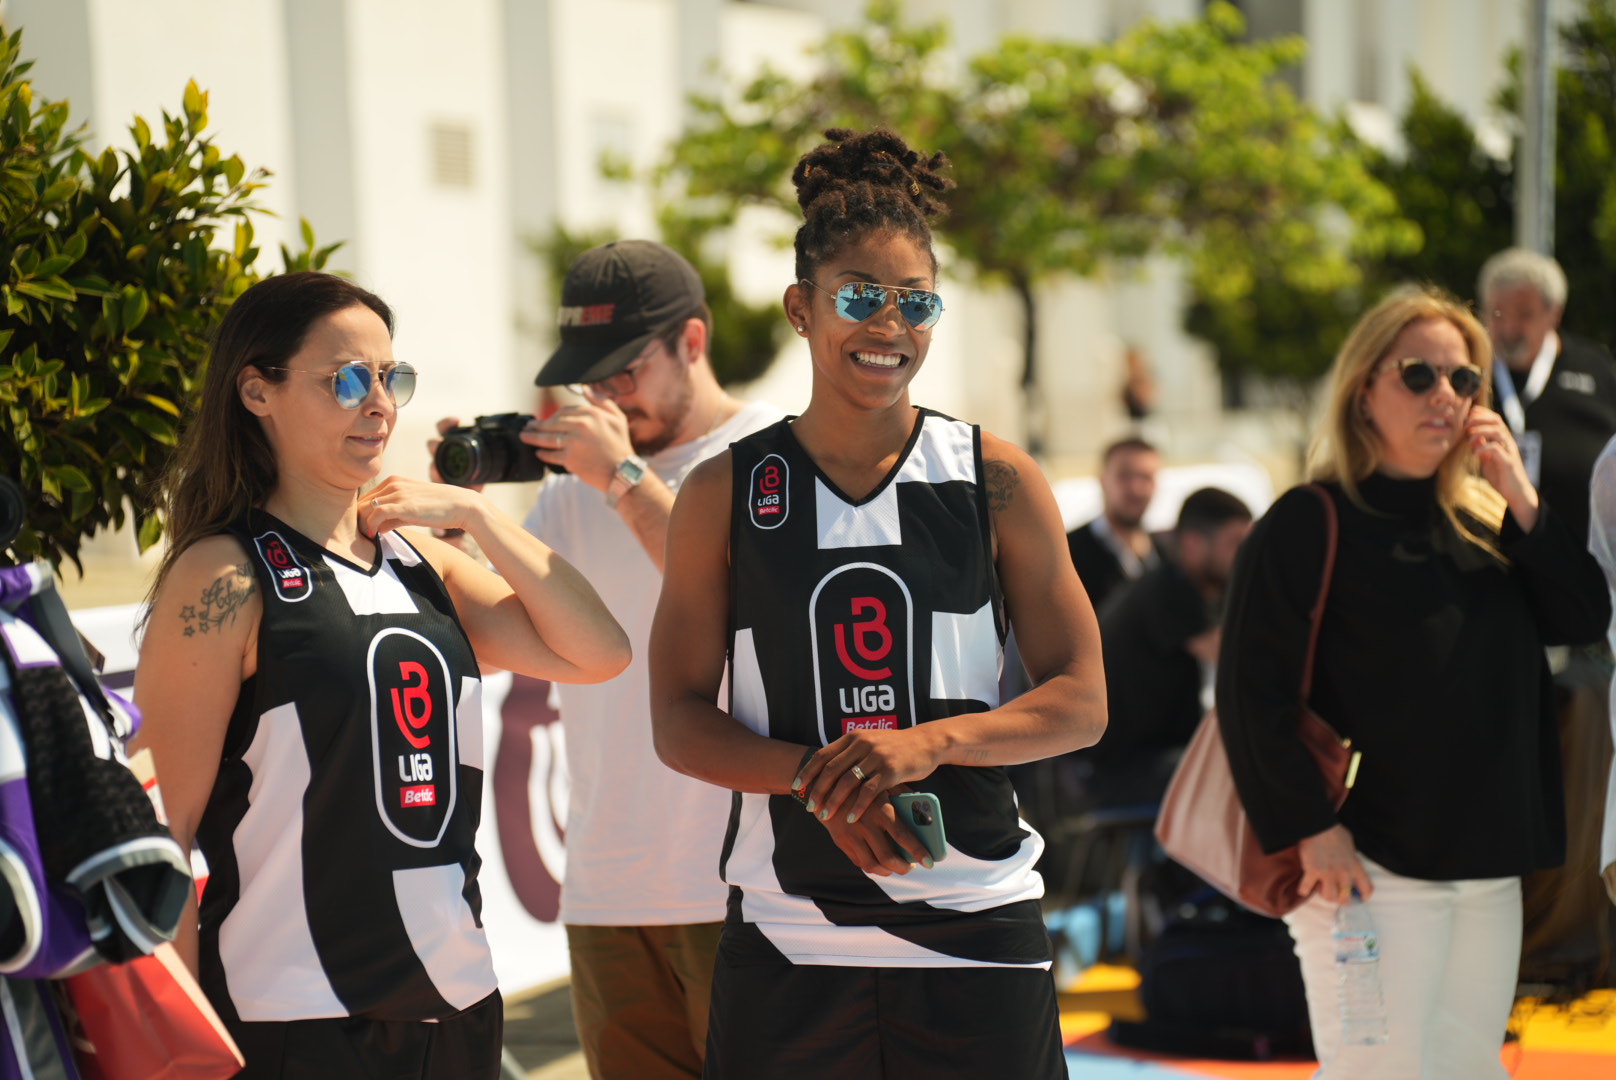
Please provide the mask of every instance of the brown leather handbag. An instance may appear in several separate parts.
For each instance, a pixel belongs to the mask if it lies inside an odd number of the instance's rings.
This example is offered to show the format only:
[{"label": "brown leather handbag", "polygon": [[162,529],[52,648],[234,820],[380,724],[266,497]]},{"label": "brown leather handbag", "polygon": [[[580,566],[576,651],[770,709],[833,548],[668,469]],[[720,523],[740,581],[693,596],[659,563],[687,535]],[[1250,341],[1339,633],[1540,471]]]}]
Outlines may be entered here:
[{"label": "brown leather handbag", "polygon": [[[1271,854],[1263,853],[1236,790],[1215,709],[1206,714],[1185,751],[1165,794],[1154,831],[1165,852],[1244,907],[1277,918],[1299,907],[1304,901],[1297,891],[1303,873],[1298,846],[1293,846]],[[1318,767],[1333,806],[1339,810],[1356,778],[1361,754],[1308,707],[1318,637],[1335,561],[1338,529],[1336,510],[1329,493],[1317,484],[1307,486],[1320,497],[1326,512],[1326,551],[1319,593],[1310,615],[1310,629],[1300,685],[1298,737]]]}]

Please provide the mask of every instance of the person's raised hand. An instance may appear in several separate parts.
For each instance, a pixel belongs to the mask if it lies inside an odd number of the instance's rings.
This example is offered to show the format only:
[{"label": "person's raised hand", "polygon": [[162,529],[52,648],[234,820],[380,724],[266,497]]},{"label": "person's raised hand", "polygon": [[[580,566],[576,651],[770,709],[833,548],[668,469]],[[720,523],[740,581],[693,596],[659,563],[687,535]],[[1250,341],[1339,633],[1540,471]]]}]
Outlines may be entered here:
[{"label": "person's raised hand", "polygon": [[1538,494],[1528,475],[1515,438],[1500,415],[1491,409],[1477,405],[1472,407],[1465,423],[1465,435],[1485,480],[1503,496],[1524,529],[1531,530],[1533,514],[1538,504]]},{"label": "person's raised hand", "polygon": [[540,460],[563,468],[598,490],[605,491],[610,484],[617,465],[634,453],[626,416],[616,402],[585,387],[583,402],[564,406],[545,419],[530,422],[520,435],[523,442],[537,449]]},{"label": "person's raised hand", "polygon": [[438,530],[463,530],[471,524],[485,504],[480,493],[464,487],[391,475],[360,497],[358,511],[360,528],[367,536],[376,537],[383,532],[406,526],[426,527]]}]

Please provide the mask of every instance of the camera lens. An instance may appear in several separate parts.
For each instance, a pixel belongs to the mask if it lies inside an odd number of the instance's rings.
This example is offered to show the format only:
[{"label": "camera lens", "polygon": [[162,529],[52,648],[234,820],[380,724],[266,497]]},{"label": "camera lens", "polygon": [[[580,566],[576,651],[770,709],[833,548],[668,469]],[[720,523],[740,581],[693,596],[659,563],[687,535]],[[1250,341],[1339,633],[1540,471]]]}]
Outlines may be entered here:
[{"label": "camera lens", "polygon": [[475,482],[479,455],[474,436],[453,432],[445,436],[435,455],[435,464],[440,475],[445,482],[462,486]]},{"label": "camera lens", "polygon": [[918,825],[925,826],[931,825],[933,821],[933,814],[929,803],[917,800],[912,803],[912,810],[915,821]]}]

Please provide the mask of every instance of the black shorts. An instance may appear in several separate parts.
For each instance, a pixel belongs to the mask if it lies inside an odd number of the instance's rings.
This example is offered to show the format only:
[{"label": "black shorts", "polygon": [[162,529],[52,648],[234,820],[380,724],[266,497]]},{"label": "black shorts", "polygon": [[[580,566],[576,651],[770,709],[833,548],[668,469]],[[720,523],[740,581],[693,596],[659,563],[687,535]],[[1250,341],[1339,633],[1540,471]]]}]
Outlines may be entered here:
[{"label": "black shorts", "polygon": [[502,1053],[503,1001],[497,990],[478,1004],[440,1021],[392,1021],[353,1017],[275,1022],[233,1022],[227,1024],[247,1063],[235,1080],[498,1080]]},{"label": "black shorts", "polygon": [[704,1079],[709,1080],[884,1080],[1009,1077],[1019,1080],[1065,1080],[1068,1075],[1060,1036],[1058,1007],[1052,974],[1047,970],[998,967],[948,968],[871,968],[728,962],[721,945],[712,992]]}]

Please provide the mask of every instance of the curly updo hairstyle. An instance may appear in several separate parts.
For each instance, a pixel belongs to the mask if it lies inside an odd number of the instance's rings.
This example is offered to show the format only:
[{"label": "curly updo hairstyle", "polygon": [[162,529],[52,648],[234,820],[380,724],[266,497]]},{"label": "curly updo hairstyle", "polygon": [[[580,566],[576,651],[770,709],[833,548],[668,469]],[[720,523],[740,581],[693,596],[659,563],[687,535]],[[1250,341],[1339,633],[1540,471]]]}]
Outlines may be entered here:
[{"label": "curly updo hairstyle", "polygon": [[925,249],[937,269],[928,219],[944,212],[946,206],[935,197],[955,185],[939,172],[950,163],[941,151],[925,158],[892,132],[878,129],[863,134],[835,127],[824,132],[829,141],[801,157],[791,176],[805,220],[794,240],[796,277],[809,280],[825,261],[862,236],[873,231],[889,231],[910,237]]}]

